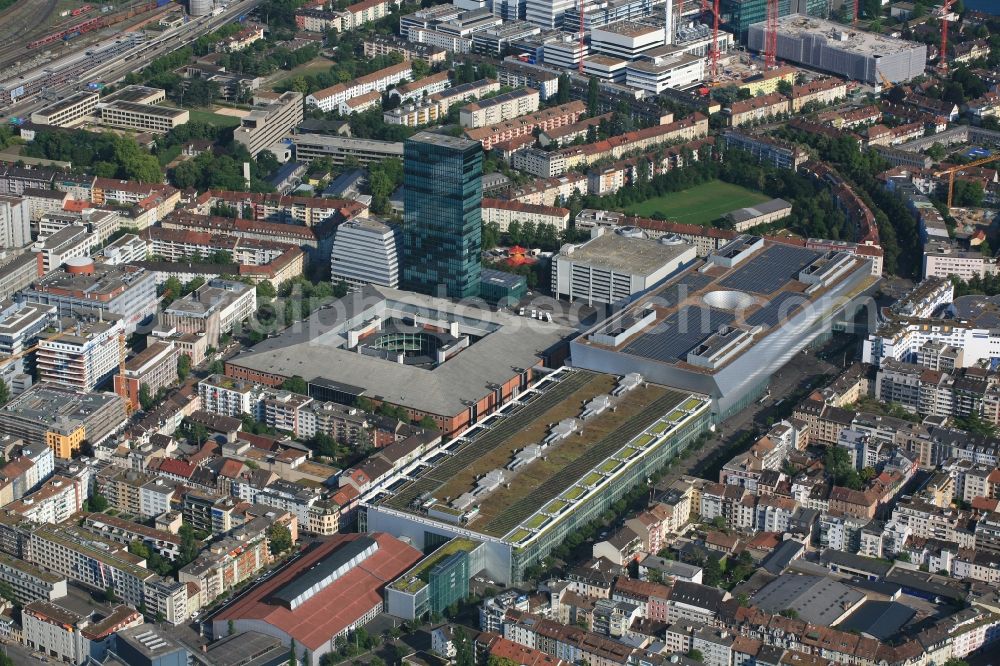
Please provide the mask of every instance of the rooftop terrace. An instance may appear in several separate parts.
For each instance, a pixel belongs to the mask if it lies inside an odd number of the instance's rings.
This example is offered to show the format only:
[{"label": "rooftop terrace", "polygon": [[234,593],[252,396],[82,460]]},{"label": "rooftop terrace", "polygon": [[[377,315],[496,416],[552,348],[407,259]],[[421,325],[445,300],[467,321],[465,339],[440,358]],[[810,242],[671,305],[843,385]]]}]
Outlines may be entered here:
[{"label": "rooftop terrace", "polygon": [[[391,508],[417,514],[425,510],[468,515],[467,528],[489,536],[523,542],[552,523],[559,514],[619,472],[646,447],[670,434],[672,427],[708,403],[702,398],[654,384],[638,384],[618,396],[619,377],[586,371],[563,369],[447,446],[443,460],[439,451],[429,455],[427,465],[382,502]],[[479,497],[474,509],[454,509],[455,500],[474,492],[478,484],[501,471],[505,481]],[[547,443],[543,454],[518,465],[512,463],[527,447]],[[565,436],[553,437],[559,427],[566,425]]]},{"label": "rooftop terrace", "polygon": [[478,546],[479,542],[463,538],[454,538],[439,548],[394,582],[391,586],[395,589],[412,594],[426,586],[429,581],[429,575],[436,565],[452,555],[461,552],[471,552]]}]

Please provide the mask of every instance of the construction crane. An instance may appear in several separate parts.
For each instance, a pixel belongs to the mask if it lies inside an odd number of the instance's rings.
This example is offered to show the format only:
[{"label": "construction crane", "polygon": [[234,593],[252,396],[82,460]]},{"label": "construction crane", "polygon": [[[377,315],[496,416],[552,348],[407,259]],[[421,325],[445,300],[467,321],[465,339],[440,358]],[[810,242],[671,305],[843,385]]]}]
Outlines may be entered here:
[{"label": "construction crane", "polygon": [[893,88],[895,85],[892,81],[887,78],[881,70],[877,70],[877,73],[883,84],[882,91],[883,92],[887,91]]},{"label": "construction crane", "polygon": [[579,36],[580,58],[578,65],[578,73],[582,75],[584,70],[585,31],[585,5],[587,0],[580,0],[579,21]]},{"label": "construction crane", "polygon": [[71,333],[73,329],[72,328],[68,328],[42,340],[31,346],[15,354],[6,357],[0,360],[0,368],[18,359],[28,355],[38,350],[43,342],[51,342]]},{"label": "construction crane", "polygon": [[714,0],[713,7],[713,22],[712,43],[710,52],[711,60],[711,78],[713,83],[717,83],[718,75],[719,46],[718,42],[719,38],[720,8],[720,0]]},{"label": "construction crane", "polygon": [[128,395],[128,391],[126,381],[126,363],[127,343],[124,330],[121,330],[118,337],[119,351],[119,374],[121,377],[121,383],[122,391],[126,394],[120,396],[125,400],[126,414],[131,415],[133,408],[132,402]]},{"label": "construction crane", "polygon": [[964,170],[975,167],[1000,159],[1000,153],[992,156],[939,171],[935,173],[935,177],[939,177],[948,176],[948,183],[947,206],[950,208],[953,202],[953,197],[955,174]]},{"label": "construction crane", "polygon": [[779,12],[779,0],[767,0],[767,7],[764,54],[765,56],[765,69],[770,70],[776,66],[777,36]]},{"label": "construction crane", "polygon": [[941,41],[939,57],[939,70],[943,73],[947,73],[948,69],[947,42],[949,23],[947,17],[955,0],[944,0],[942,5],[941,26]]}]

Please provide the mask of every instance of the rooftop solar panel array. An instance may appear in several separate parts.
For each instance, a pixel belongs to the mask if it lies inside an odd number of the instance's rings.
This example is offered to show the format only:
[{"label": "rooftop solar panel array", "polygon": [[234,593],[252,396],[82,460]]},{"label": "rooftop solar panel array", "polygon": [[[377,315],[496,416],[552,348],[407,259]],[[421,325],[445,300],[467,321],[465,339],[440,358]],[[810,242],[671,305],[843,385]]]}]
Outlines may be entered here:
[{"label": "rooftop solar panel array", "polygon": [[721,287],[763,294],[773,293],[792,279],[796,279],[800,271],[821,255],[812,250],[784,245],[771,245],[739,267],[718,283]]},{"label": "rooftop solar panel array", "polygon": [[734,317],[732,313],[703,306],[690,306],[670,315],[654,328],[625,347],[623,351],[628,354],[665,362],[672,362],[685,359],[687,353],[707,336],[733,321]]},{"label": "rooftop solar panel array", "polygon": [[775,327],[780,322],[788,318],[800,309],[808,300],[804,295],[794,292],[782,292],[757,311],[746,317],[746,323],[752,326],[762,326],[769,329]]},{"label": "rooftop solar panel array", "polygon": [[667,308],[673,307],[677,305],[684,299],[702,289],[712,283],[713,277],[693,272],[684,276],[675,284],[670,285],[659,292],[652,300],[652,304],[662,307]]}]

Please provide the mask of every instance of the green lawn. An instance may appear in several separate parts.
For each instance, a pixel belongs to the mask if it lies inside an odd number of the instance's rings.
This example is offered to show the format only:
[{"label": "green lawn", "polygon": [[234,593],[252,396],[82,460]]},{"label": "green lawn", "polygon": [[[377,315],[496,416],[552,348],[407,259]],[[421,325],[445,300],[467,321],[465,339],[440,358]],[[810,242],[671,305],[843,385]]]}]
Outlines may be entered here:
[{"label": "green lawn", "polygon": [[282,71],[274,75],[276,78],[269,85],[272,90],[277,90],[282,87],[286,86],[296,77],[328,72],[335,63],[322,55],[316,59],[298,66],[288,71]]},{"label": "green lawn", "polygon": [[670,220],[682,223],[706,225],[719,218],[727,212],[770,200],[766,195],[735,185],[719,181],[711,181],[689,189],[654,198],[626,208],[627,213],[643,217],[652,217],[658,213]]},{"label": "green lawn", "polygon": [[189,110],[191,121],[214,124],[221,127],[236,127],[240,125],[241,119],[237,117],[224,115],[202,110]]}]

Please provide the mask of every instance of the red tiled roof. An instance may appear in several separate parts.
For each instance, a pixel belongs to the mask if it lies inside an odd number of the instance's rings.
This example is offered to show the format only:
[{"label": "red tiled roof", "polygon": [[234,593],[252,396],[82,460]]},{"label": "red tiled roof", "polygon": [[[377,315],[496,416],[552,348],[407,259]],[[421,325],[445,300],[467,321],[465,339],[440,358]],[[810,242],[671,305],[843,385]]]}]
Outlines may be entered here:
[{"label": "red tiled roof", "polygon": [[244,465],[241,461],[233,459],[226,459],[220,468],[218,474],[221,476],[228,478],[238,478],[244,467]]},{"label": "red tiled roof", "polygon": [[524,646],[507,639],[501,637],[490,646],[490,655],[502,659],[507,659],[521,666],[557,666],[566,662],[536,649]]},{"label": "red tiled roof", "polygon": [[195,467],[189,463],[184,461],[171,458],[162,458],[158,468],[159,472],[170,474],[184,478],[190,478],[195,471]]},{"label": "red tiled roof", "polygon": [[405,61],[368,74],[346,83],[339,83],[327,88],[314,92],[311,96],[315,99],[325,99],[356,86],[360,86],[369,83],[376,82],[384,78],[397,75],[411,69],[411,62]]},{"label": "red tiled roof", "polygon": [[423,557],[420,551],[388,534],[374,533],[370,535],[379,544],[375,553],[355,566],[301,604],[293,611],[271,599],[272,594],[306,572],[316,563],[349,542],[365,537],[365,534],[344,534],[336,535],[283,568],[269,580],[253,589],[240,600],[216,616],[215,622],[227,623],[230,619],[258,621],[269,625],[295,639],[297,643],[315,651],[375,607],[382,604],[382,591],[385,585],[400,575]]}]

